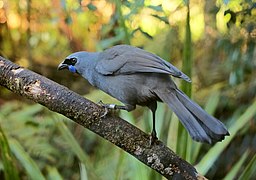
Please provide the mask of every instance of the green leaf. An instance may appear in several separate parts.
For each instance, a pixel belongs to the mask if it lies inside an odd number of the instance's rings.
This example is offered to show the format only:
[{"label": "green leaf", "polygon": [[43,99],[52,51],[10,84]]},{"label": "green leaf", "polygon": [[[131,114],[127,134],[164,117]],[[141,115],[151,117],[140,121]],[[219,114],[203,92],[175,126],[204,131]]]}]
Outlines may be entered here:
[{"label": "green leaf", "polygon": [[169,127],[169,131],[167,139],[167,146],[171,148],[170,149],[174,150],[175,154],[177,150],[178,138],[178,132],[179,120],[175,114],[173,112],[172,117]]},{"label": "green leaf", "polygon": [[225,177],[224,180],[228,180],[235,179],[235,178],[242,166],[249,154],[249,153],[248,149],[239,160],[233,167]]},{"label": "green leaf", "polygon": [[255,154],[249,163],[246,167],[245,169],[242,173],[238,180],[250,179],[254,179],[256,175],[256,154]]},{"label": "green leaf", "polygon": [[151,5],[148,5],[150,6],[146,6],[149,8],[159,12],[163,12],[163,10],[162,5],[155,6]]},{"label": "green leaf", "polygon": [[154,14],[152,14],[152,16],[160,20],[161,21],[165,22],[164,23],[169,25],[169,21],[167,17],[165,16],[161,16]]},{"label": "green leaf", "polygon": [[13,158],[11,153],[9,145],[6,137],[0,125],[0,156],[3,163],[4,171],[4,176],[6,180],[17,180],[19,179],[17,169],[14,164]]},{"label": "green leaf", "polygon": [[89,165],[91,164],[88,156],[84,152],[77,141],[73,135],[61,119],[60,117],[62,116],[58,115],[57,115],[55,119],[57,126],[59,130],[71,149],[76,155],[78,158],[85,166],[89,171],[88,171],[91,176],[95,178],[97,177],[93,172],[93,168]]},{"label": "green leaf", "polygon": [[79,163],[80,175],[80,179],[83,180],[88,180],[87,175],[87,173],[85,165],[83,163]]},{"label": "green leaf", "polygon": [[20,110],[18,111],[16,111],[10,114],[10,118],[13,119],[17,119],[18,116],[19,120],[20,121],[27,121],[28,119],[28,117],[32,117],[37,113],[38,113],[43,110],[44,107],[42,105],[38,104],[33,104],[35,105],[26,106]]},{"label": "green leaf", "polygon": [[230,135],[231,136],[226,137],[224,141],[216,144],[210,149],[196,166],[197,170],[203,175],[205,175],[219,157],[220,155],[230,143],[239,131],[242,128],[246,125],[248,124],[251,119],[256,113],[256,98],[253,102],[253,104],[249,106],[247,110],[233,123],[229,129]]},{"label": "green leaf", "polygon": [[100,45],[100,49],[105,49],[112,46],[117,43],[121,41],[121,39],[122,41],[125,35],[124,32],[120,31],[120,33],[113,37],[106,39],[105,39],[101,41],[100,42],[99,47]]},{"label": "green leaf", "polygon": [[89,164],[86,162],[89,162],[87,155],[85,154],[78,143],[73,135],[64,123],[63,121],[59,120],[60,121],[56,121],[57,126],[59,130],[62,134],[62,135],[65,139],[74,153],[76,154],[80,161],[84,163],[85,164]]},{"label": "green leaf", "polygon": [[144,31],[139,27],[138,30],[145,36],[150,39],[154,39],[153,38],[151,35]]},{"label": "green leaf", "polygon": [[[182,65],[182,71],[189,77],[191,77],[192,71],[192,40],[191,35],[190,20],[190,16],[189,5],[187,5],[186,25],[185,37],[184,44],[183,58]],[[178,133],[178,137],[177,152],[180,156],[186,160],[190,160],[190,156],[189,152],[191,148],[192,140],[189,136],[186,130],[180,122],[179,124]],[[181,89],[188,97],[191,97],[192,93],[192,87],[191,83],[188,83],[182,80]]]},{"label": "green leaf", "polygon": [[[128,29],[125,23],[126,19],[124,17],[122,10],[122,2],[120,0],[116,0],[114,1],[115,3],[118,17],[118,21],[119,25],[122,29],[122,32],[124,32],[124,38],[123,40],[125,44],[130,44],[130,32],[129,34]],[[136,1],[137,4],[140,1]]]},{"label": "green leaf", "polygon": [[36,163],[23,148],[20,143],[16,140],[14,139],[10,139],[9,137],[9,142],[11,151],[12,151],[15,156],[19,161],[23,167],[24,167],[27,174],[31,179],[41,180],[45,180],[45,177],[44,177]]},{"label": "green leaf", "polygon": [[62,180],[63,179],[62,176],[61,176],[56,168],[57,167],[53,167],[47,166],[47,168],[46,168],[48,173],[47,178],[47,180]]}]

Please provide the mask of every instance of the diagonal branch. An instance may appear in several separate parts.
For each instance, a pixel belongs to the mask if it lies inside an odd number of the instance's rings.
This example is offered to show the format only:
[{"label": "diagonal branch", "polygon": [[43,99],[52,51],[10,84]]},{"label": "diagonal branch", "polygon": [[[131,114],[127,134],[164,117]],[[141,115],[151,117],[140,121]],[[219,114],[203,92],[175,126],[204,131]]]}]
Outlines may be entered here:
[{"label": "diagonal branch", "polygon": [[148,135],[126,121],[118,117],[115,117],[108,115],[102,119],[101,116],[104,112],[104,108],[101,107],[70,90],[65,87],[29,70],[23,68],[0,56],[0,85],[4,86],[15,93],[19,94],[24,97],[32,100],[45,106],[49,109],[64,115],[84,127],[89,129],[132,155],[149,167],[155,170],[164,176],[169,179],[198,179],[199,177],[195,168],[191,165],[179,157],[161,142],[151,146],[149,144],[149,135]]}]

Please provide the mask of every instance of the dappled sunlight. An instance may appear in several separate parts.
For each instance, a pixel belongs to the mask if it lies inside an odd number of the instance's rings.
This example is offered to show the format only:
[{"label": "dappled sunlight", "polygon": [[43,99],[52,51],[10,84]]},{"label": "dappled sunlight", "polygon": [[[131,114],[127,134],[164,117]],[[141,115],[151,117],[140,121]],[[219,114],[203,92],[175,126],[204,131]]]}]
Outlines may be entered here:
[{"label": "dappled sunlight", "polygon": [[191,14],[190,24],[191,26],[192,40],[195,41],[199,40],[204,34],[205,21],[204,16],[204,1],[200,0],[197,5],[193,4],[191,5],[190,16]]},{"label": "dappled sunlight", "polygon": [[17,13],[13,12],[9,12],[7,16],[7,23],[9,27],[10,28],[12,29],[19,28],[21,24],[21,18]]},{"label": "dappled sunlight", "polygon": [[179,8],[182,3],[181,0],[163,0],[162,7],[163,5],[163,10],[167,13],[169,14],[174,12]]},{"label": "dappled sunlight", "polygon": [[[160,140],[169,146],[182,157],[194,165],[198,163],[198,170],[202,171],[210,179],[244,179],[243,173],[252,175],[249,165],[256,162],[255,149],[255,130],[256,64],[256,2],[243,0],[219,0],[215,1],[203,0],[103,0],[63,0],[57,1],[43,0],[39,1],[17,0],[0,0],[0,55],[9,59],[23,67],[29,69],[57,82],[82,95],[96,103],[101,100],[105,103],[112,103],[121,104],[119,101],[90,86],[86,80],[65,70],[61,73],[56,70],[59,63],[71,53],[79,51],[87,51],[91,52],[100,51],[119,44],[128,44],[139,47],[155,54],[174,65],[190,76],[192,83],[187,85],[179,78],[172,78],[177,85],[188,94],[192,91],[191,98],[210,114],[219,119],[231,130],[232,134],[228,139],[214,145],[197,144],[182,131],[182,126],[178,125],[178,120],[164,103],[158,105],[156,125]],[[84,176],[92,180],[96,176],[105,180],[120,179],[154,179],[158,180],[162,178],[121,150],[67,119],[49,110],[13,94],[1,86],[0,91],[0,137],[2,128],[9,142],[17,141],[22,149],[14,157],[12,161],[15,166],[14,170],[25,179],[30,179],[30,172],[24,170],[27,164],[35,166],[46,179],[52,172],[61,178],[77,180]],[[152,126],[150,112],[141,107],[132,112],[114,112],[115,115],[120,115],[148,134]],[[86,157],[86,164],[90,164],[94,168],[83,167],[89,173],[85,175],[79,167],[80,158]],[[5,172],[0,151],[0,180]],[[19,162],[18,155],[28,157],[34,161]],[[72,148],[75,143],[81,150],[79,156]],[[188,5],[189,1],[189,24],[187,20]],[[239,168],[233,165],[240,162]],[[70,135],[67,141],[66,133]]]},{"label": "dappled sunlight", "polygon": [[157,35],[155,34],[160,32],[159,31],[165,27],[165,23],[155,18],[150,14],[152,14],[152,10],[148,9],[144,9],[140,14],[137,19],[138,21],[139,19],[139,25],[143,31],[147,32],[149,35],[153,36]]},{"label": "dappled sunlight", "polygon": [[220,32],[222,33],[226,33],[228,29],[226,24],[229,19],[228,17],[226,18],[224,18],[224,12],[226,8],[223,7],[222,6],[216,16],[216,25],[219,31]]},{"label": "dappled sunlight", "polygon": [[19,59],[17,62],[17,63],[23,67],[28,68],[29,64],[29,63],[28,59],[24,58]]}]

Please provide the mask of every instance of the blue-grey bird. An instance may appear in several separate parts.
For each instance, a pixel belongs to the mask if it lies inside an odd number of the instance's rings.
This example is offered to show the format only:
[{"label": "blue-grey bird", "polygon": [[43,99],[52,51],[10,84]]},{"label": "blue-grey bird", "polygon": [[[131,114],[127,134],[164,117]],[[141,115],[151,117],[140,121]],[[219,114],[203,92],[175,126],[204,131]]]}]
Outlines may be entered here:
[{"label": "blue-grey bird", "polygon": [[137,105],[146,106],[152,111],[153,117],[153,129],[151,135],[152,139],[156,141],[157,137],[155,127],[155,114],[157,107],[157,101],[167,103],[180,120],[183,125],[191,136],[193,140],[207,143],[211,143],[223,140],[229,133],[223,123],[210,115],[206,112],[197,104],[190,99],[180,90],[177,87],[169,75],[191,82],[190,78],[174,66],[156,55],[136,47],[125,45],[118,45],[101,52],[87,52],[83,51],[74,53],[68,56],[58,67],[59,70],[66,69],[74,73],[77,73],[89,81],[90,84],[100,89],[123,103],[123,106],[117,105],[109,105],[108,107],[130,111],[134,110]]}]

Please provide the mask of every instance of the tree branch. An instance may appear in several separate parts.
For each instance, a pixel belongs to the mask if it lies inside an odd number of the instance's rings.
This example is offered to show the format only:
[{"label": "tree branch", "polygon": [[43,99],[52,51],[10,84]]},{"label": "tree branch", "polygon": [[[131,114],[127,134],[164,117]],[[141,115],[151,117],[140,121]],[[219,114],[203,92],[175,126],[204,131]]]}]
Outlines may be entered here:
[{"label": "tree branch", "polygon": [[37,103],[39,103],[51,110],[60,113],[86,128],[87,128],[124,150],[142,162],[149,167],[155,170],[164,176],[169,179],[197,179],[199,176],[195,168],[191,165],[179,157],[161,142],[151,146],[149,144],[149,135],[148,135],[126,121],[118,117],[114,117],[110,115],[102,118],[100,117],[104,112],[104,108],[101,107],[94,103],[71,91],[65,87],[29,70],[23,68],[0,56],[0,85],[4,86],[15,93],[19,94],[24,97],[32,100]]}]

